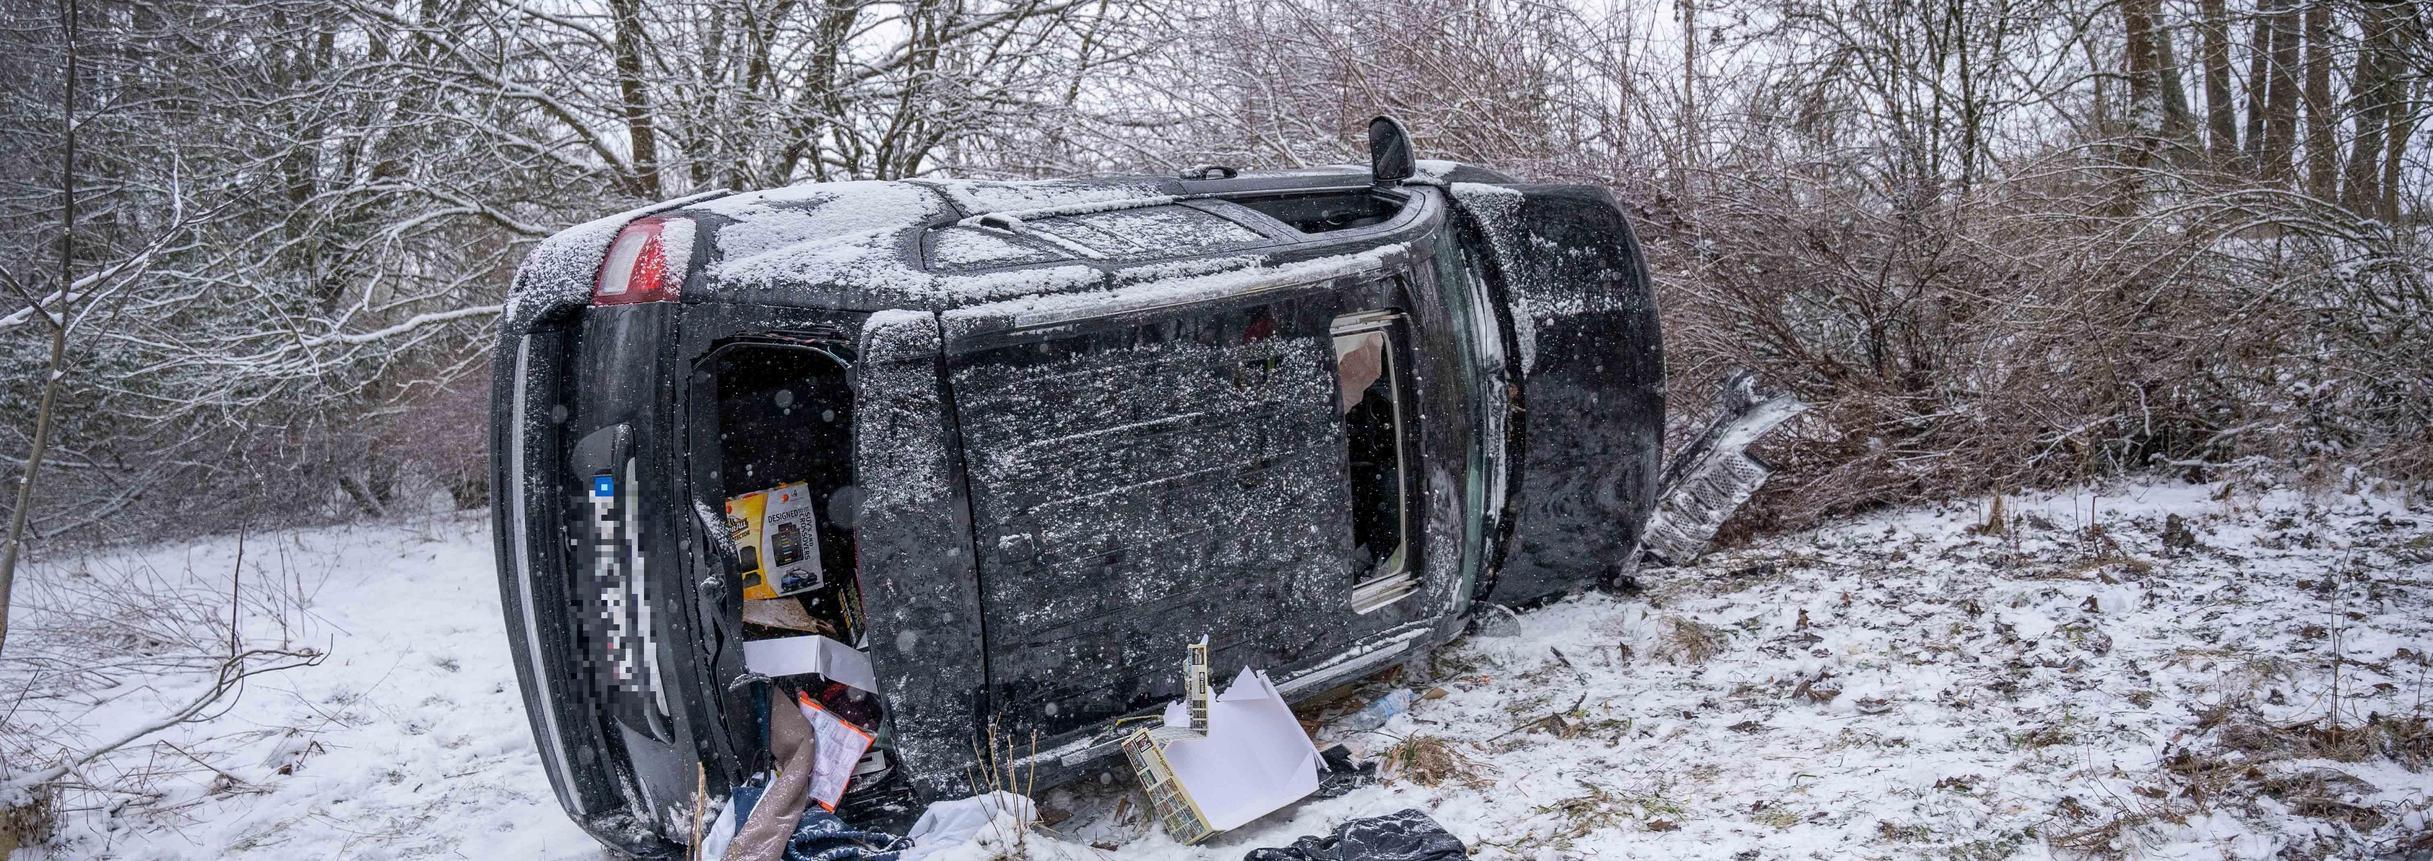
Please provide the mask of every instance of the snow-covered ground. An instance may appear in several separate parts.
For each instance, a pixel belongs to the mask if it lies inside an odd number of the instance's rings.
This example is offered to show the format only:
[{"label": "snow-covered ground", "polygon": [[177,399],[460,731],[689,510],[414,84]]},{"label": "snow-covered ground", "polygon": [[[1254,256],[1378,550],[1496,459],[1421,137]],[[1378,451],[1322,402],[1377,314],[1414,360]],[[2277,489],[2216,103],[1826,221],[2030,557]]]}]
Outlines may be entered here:
[{"label": "snow-covered ground", "polygon": [[181,708],[207,685],[227,647],[226,621],[235,607],[244,648],[315,649],[319,664],[259,674],[196,723],[178,726],[80,769],[58,801],[62,811],[55,845],[33,858],[605,858],[598,845],[561,814],[537,758],[507,650],[485,520],[461,516],[416,523],[260,534],[244,539],[241,569],[234,536],[38,566],[20,581],[16,630],[0,663],[0,685],[18,698],[0,731],[11,776]]},{"label": "snow-covered ground", "polygon": [[[1875,515],[1717,555],[1692,568],[1648,573],[1641,595],[1590,595],[1492,622],[1435,657],[1432,678],[1396,680],[1432,695],[1373,733],[1320,733],[1389,763],[1383,784],[1296,806],[1192,848],[1153,832],[1121,783],[1045,792],[1053,825],[1020,840],[1033,857],[1224,859],[1406,806],[1426,810],[1485,858],[2372,858],[2433,851],[2433,736],[2425,726],[2433,634],[2433,509],[2392,495],[2147,482],[2002,500],[1999,527],[1988,527],[1991,499]],[[278,533],[249,538],[235,604],[247,644],[322,649],[320,664],[253,677],[234,705],[85,766],[71,781],[52,858],[600,857],[558,811],[532,751],[505,652],[482,523],[445,519],[423,524]],[[11,774],[175,707],[210,649],[176,645],[179,632],[227,633],[234,537],[45,565],[34,572],[0,678],[17,702],[0,729]],[[107,619],[78,596],[120,594],[168,619]],[[1353,709],[1387,685],[1379,682],[1331,707]]]}]

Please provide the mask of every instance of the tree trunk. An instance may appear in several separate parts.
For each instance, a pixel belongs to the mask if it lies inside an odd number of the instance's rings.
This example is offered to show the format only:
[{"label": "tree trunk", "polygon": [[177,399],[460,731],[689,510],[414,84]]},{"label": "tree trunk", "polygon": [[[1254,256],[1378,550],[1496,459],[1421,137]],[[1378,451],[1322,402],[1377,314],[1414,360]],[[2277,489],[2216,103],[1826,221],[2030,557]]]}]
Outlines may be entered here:
[{"label": "tree trunk", "polygon": [[645,37],[640,16],[640,0],[611,0],[611,10],[615,26],[615,65],[623,120],[628,130],[633,170],[630,180],[633,193],[654,201],[662,195],[656,160],[656,141],[644,78],[641,44]]},{"label": "tree trunk", "polygon": [[2299,47],[2299,11],[2287,1],[2276,5],[2271,24],[2273,32],[2270,60],[2271,87],[2268,100],[2261,177],[2279,182],[2290,179],[2295,148],[2298,97]]},{"label": "tree trunk", "polygon": [[1688,168],[1699,161],[1695,154],[1700,144],[1701,136],[1698,125],[1698,110],[1696,86],[1697,26],[1695,0],[1678,0],[1684,36],[1682,79],[1683,107],[1683,129],[1682,164],[1676,168],[1676,195],[1686,197]]},{"label": "tree trunk", "polygon": [[2361,18],[2362,34],[2350,90],[2354,127],[2344,186],[2340,196],[2341,203],[2362,213],[2378,209],[2382,187],[2379,178],[2391,102],[2391,83],[2396,71],[2389,55],[2393,28],[2389,8],[2381,4],[2365,5]]},{"label": "tree trunk", "polygon": [[2224,0],[2202,0],[2201,10],[2202,22],[2201,51],[2208,126],[2209,150],[2218,161],[2227,162],[2237,157],[2239,149],[2236,107],[2233,98],[2230,68],[2229,28]]},{"label": "tree trunk", "polygon": [[2381,210],[2387,218],[2396,219],[2400,214],[2400,195],[2405,151],[2419,125],[2421,116],[2407,96],[2408,85],[2402,83],[2393,85],[2394,93],[2402,98],[2392,106],[2392,114],[2396,119],[2387,140],[2383,170],[2383,188],[2381,196]]},{"label": "tree trunk", "polygon": [[[1980,81],[1982,73],[1975,61],[1975,48],[1971,44],[1973,33],[1968,21],[1962,20],[1956,29],[1956,52],[1962,104],[1961,183],[1960,192],[1964,197],[1973,191],[1979,172],[1980,155],[1986,147],[1984,139],[1987,105]],[[2002,28],[1996,26],[1986,35],[1993,46],[1993,53],[1999,55],[2004,41]],[[1965,13],[1965,4],[1954,0],[1948,13],[1957,20]]]},{"label": "tree trunk", "polygon": [[2179,59],[2166,18],[2161,11],[2159,0],[2147,2],[2151,37],[2154,47],[2154,59],[2162,101],[2164,135],[2177,145],[2190,144],[2197,134]]},{"label": "tree trunk", "polygon": [[2124,72],[2128,82],[2128,117],[2131,134],[2137,139],[2128,161],[2136,168],[2151,164],[2155,151],[2159,148],[2159,138],[2169,126],[2162,101],[2157,42],[2153,36],[2158,0],[2122,0],[2120,7],[2125,35]]},{"label": "tree trunk", "polygon": [[2271,60],[2275,30],[2272,26],[2276,8],[2288,0],[2259,0],[2252,21],[2248,71],[2246,82],[2247,93],[2243,151],[2249,174],[2258,175],[2264,162],[2265,127],[2272,77]]},{"label": "tree trunk", "polygon": [[356,505],[360,513],[367,517],[376,519],[386,516],[386,509],[376,493],[360,478],[340,467],[337,482],[340,488]]},{"label": "tree trunk", "polygon": [[2304,99],[2306,116],[2305,146],[2307,189],[2316,196],[2328,200],[2336,196],[2339,183],[2334,127],[2336,123],[2330,88],[2332,13],[2330,0],[2308,0],[2305,15]]},{"label": "tree trunk", "polygon": [[2121,4],[2125,36],[2125,71],[2129,80],[2132,121],[2140,152],[2135,158],[2140,166],[2153,163],[2169,141],[2174,147],[2191,141],[2195,131],[2168,34],[2162,26],[2161,0],[2124,0]]},{"label": "tree trunk", "polygon": [[2391,6],[2392,30],[2389,40],[2390,103],[2386,115],[2387,134],[2382,178],[2381,211],[2386,218],[2397,219],[2400,215],[2400,193],[2404,170],[2403,160],[2423,117],[2420,107],[2433,92],[2433,65],[2424,59],[2433,55],[2433,40],[2429,40],[2428,25],[2433,24],[2409,7]]}]

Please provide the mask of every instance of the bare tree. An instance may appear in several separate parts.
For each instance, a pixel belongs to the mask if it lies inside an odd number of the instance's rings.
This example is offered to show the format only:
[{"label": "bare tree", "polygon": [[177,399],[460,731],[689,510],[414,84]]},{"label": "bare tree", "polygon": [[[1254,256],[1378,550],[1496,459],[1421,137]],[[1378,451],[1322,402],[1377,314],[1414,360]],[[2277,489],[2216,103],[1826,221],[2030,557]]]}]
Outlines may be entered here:
[{"label": "bare tree", "polygon": [[2206,107],[2209,151],[2217,161],[2227,163],[2239,154],[2238,129],[2230,73],[2230,30],[2224,0],[2200,0],[2201,18],[2201,60]]},{"label": "bare tree", "polygon": [[2325,199],[2335,198],[2338,187],[2338,159],[2333,142],[2337,119],[2331,94],[2332,38],[2332,12],[2330,0],[2307,0],[2304,15],[2304,74],[2306,186],[2310,193]]},{"label": "bare tree", "polygon": [[2295,5],[2298,0],[2280,0],[2270,13],[2271,41],[2269,52],[2270,89],[2265,108],[2260,176],[2266,180],[2285,181],[2292,175],[2292,158],[2295,152],[2299,64],[2299,11]]},{"label": "bare tree", "polygon": [[2243,136],[2245,156],[2249,170],[2260,175],[2265,161],[2266,129],[2271,91],[2276,78],[2273,62],[2274,43],[2280,32],[2274,25],[2281,7],[2293,0],[2258,0],[2250,22],[2251,36],[2247,46],[2248,67],[2244,85],[2247,93]]},{"label": "bare tree", "polygon": [[2417,81],[2425,77],[2423,71],[2411,70],[2410,49],[2423,50],[2425,27],[2413,5],[2400,3],[2368,3],[2360,11],[2362,35],[2349,90],[2354,129],[2340,198],[2347,207],[2386,217],[2397,215],[2400,173],[2404,170],[2404,151],[2420,117],[2411,97]]},{"label": "bare tree", "polygon": [[[6,512],[25,521],[26,541],[145,528],[153,534],[214,527],[235,508],[260,517],[323,518],[387,511],[416,487],[462,486],[471,461],[433,456],[402,433],[430,409],[469,409],[470,400],[438,395],[476,381],[487,326],[523,249],[561,225],[663,194],[825,179],[914,176],[942,169],[941,154],[984,130],[1022,127],[1075,84],[1077,44],[1101,59],[1122,45],[1123,7],[1095,0],[798,3],[787,0],[687,0],[524,5],[217,0],[211,3],[119,6],[89,22],[80,45],[108,119],[77,140],[80,169],[109,179],[85,194],[77,266],[91,270],[149,247],[177,211],[189,213],[175,243],[159,247],[68,349],[99,383],[57,392],[42,495]],[[57,158],[59,141],[25,89],[0,96],[14,195],[0,195],[10,214],[49,215],[59,183],[35,178],[31,157]],[[16,56],[58,58],[56,23],[0,25]],[[0,318],[0,339],[25,338],[46,306],[24,301]],[[45,381],[23,372],[0,376],[32,413]],[[210,492],[145,495],[165,481]],[[11,458],[32,451],[30,435],[6,442]],[[57,81],[57,66],[28,65],[41,81]]]},{"label": "bare tree", "polygon": [[15,574],[24,544],[27,521],[36,492],[40,469],[48,451],[60,381],[67,368],[67,335],[73,313],[76,148],[75,144],[78,8],[75,0],[62,0],[60,8],[64,37],[64,85],[62,102],[62,151],[58,291],[55,301],[23,293],[21,284],[11,277],[9,285],[18,289],[33,317],[48,330],[48,350],[30,448],[19,474],[6,537],[0,545],[0,650],[4,650]]}]

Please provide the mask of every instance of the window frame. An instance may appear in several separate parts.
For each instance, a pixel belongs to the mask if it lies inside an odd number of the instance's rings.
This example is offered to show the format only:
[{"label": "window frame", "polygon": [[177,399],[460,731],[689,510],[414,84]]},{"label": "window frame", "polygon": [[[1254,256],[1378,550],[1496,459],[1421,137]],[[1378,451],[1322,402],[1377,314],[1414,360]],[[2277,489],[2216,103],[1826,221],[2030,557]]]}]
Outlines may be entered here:
[{"label": "window frame", "polygon": [[[1413,447],[1418,434],[1412,415],[1412,399],[1417,394],[1411,367],[1414,346],[1409,315],[1400,308],[1370,308],[1339,314],[1329,323],[1330,349],[1341,339],[1375,332],[1385,339],[1380,377],[1388,383],[1386,393],[1393,422],[1396,536],[1399,542],[1392,553],[1369,569],[1355,574],[1348,603],[1356,614],[1369,614],[1417,593],[1419,583],[1413,513],[1414,501]],[[1341,354],[1336,354],[1336,409],[1339,421],[1348,414],[1341,391]],[[1346,481],[1356,508],[1360,489],[1350,483],[1350,427],[1346,427]]]}]

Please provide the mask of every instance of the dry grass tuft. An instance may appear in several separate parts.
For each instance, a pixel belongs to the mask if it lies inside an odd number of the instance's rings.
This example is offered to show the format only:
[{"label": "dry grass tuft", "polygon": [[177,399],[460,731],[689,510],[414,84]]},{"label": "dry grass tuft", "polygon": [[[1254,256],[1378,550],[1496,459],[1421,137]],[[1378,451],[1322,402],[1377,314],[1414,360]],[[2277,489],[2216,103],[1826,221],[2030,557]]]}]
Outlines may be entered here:
[{"label": "dry grass tuft", "polygon": [[[2344,825],[2356,833],[2370,833],[2388,824],[2388,813],[2367,802],[2376,792],[2371,784],[2337,768],[2300,764],[2310,761],[2357,762],[2382,757],[2414,772],[2424,769],[2433,740],[2424,717],[2372,715],[2362,723],[2342,724],[2324,718],[2285,724],[2262,720],[2242,705],[2228,704],[2202,716],[2200,725],[2209,729],[2212,753],[2180,748],[2166,757],[2162,769],[2180,783],[2176,790],[2147,797],[2193,804],[2198,811],[2225,800],[2269,797],[2300,816]],[[2308,848],[2289,857],[2323,857]]]},{"label": "dry grass tuft", "polygon": [[1964,531],[1970,534],[1989,536],[2006,536],[2009,530],[2004,509],[2004,497],[1997,492],[1992,498],[1983,520],[1967,527]]},{"label": "dry grass tuft", "polygon": [[2318,719],[2280,725],[2261,720],[2223,721],[2213,736],[2219,747],[2260,759],[2289,758],[2358,762],[2377,757],[2386,758],[2412,771],[2422,771],[2433,759],[2433,728],[2423,716],[2388,716],[2375,714],[2362,723],[2344,724]]},{"label": "dry grass tuft", "polygon": [[[1027,798],[1036,797],[1036,755],[1039,734],[1034,730],[1026,740],[1019,740],[1001,730],[996,720],[992,719],[984,733],[971,741],[976,760],[966,773],[979,794],[1003,790]],[[993,839],[990,861],[1020,861],[1029,857],[1029,831],[1044,828],[1036,819],[1006,834],[993,814],[1001,812],[993,810],[986,837]]]},{"label": "dry grass tuft", "polygon": [[2256,782],[2256,788],[2263,794],[2281,801],[2294,813],[2312,818],[2346,823],[2361,833],[2372,831],[2386,823],[2385,815],[2368,804],[2350,800],[2372,795],[2374,788],[2362,780],[2335,769],[2325,768],[2310,768],[2268,777]]},{"label": "dry grass tuft", "polygon": [[2058,819],[2083,823],[2078,827],[2048,833],[2048,842],[2053,848],[2105,858],[2128,858],[2128,835],[2138,830],[2158,825],[2183,825],[2202,811],[2186,802],[2165,800],[2128,805],[2108,816],[2098,816],[2066,796],[2058,811]]},{"label": "dry grass tuft", "polygon": [[1728,632],[1723,628],[1704,624],[1690,618],[1679,616],[1668,616],[1664,621],[1657,655],[1677,664],[1698,665],[1704,663],[1723,651],[1728,641]]},{"label": "dry grass tuft", "polygon": [[2373,735],[2371,739],[2377,753],[2415,772],[2422,772],[2433,763],[2433,722],[2423,715],[2401,716],[2387,716],[2378,714],[2369,717],[2365,727]]},{"label": "dry grass tuft", "polygon": [[57,822],[52,790],[46,786],[36,788],[28,796],[0,806],[0,858],[10,857],[18,848],[38,846],[48,842],[52,838]]},{"label": "dry grass tuft", "polygon": [[1566,847],[1576,840],[1599,831],[1617,828],[1634,819],[1640,820],[1646,831],[1663,832],[1679,830],[1677,819],[1688,812],[1680,804],[1659,792],[1644,794],[1624,793],[1581,781],[1585,793],[1536,808],[1539,813],[1557,815],[1565,823],[1552,835],[1555,846]]},{"label": "dry grass tuft", "polygon": [[1480,788],[1489,784],[1485,773],[1492,769],[1488,764],[1460,750],[1453,741],[1440,736],[1416,733],[1388,749],[1382,756],[1386,773],[1422,786],[1433,787],[1449,782],[1472,788]]}]

